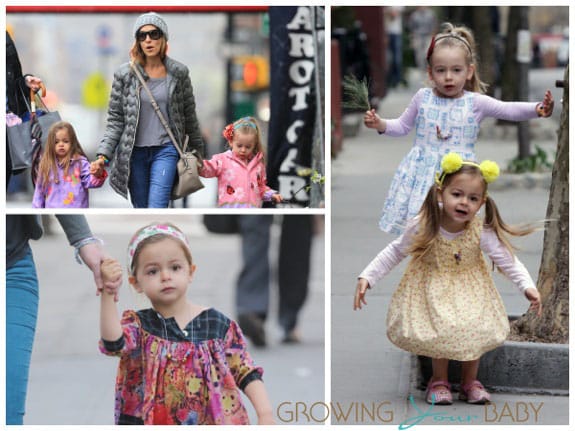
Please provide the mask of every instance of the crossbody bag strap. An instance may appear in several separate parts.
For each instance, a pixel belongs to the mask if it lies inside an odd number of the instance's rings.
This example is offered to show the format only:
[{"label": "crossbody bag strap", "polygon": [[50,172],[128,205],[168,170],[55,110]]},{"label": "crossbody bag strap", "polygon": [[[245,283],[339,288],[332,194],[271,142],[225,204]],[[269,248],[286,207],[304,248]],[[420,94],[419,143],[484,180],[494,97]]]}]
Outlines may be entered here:
[{"label": "crossbody bag strap", "polygon": [[[178,144],[176,139],[169,125],[159,107],[137,66],[131,60],[130,65],[131,67],[140,81],[143,87],[146,91],[151,101],[151,103],[160,120],[162,124],[166,130],[173,144],[176,148],[181,158],[184,158],[184,154],[182,150]],[[187,145],[187,142],[184,143],[184,149]],[[187,135],[186,138],[187,141]]]}]

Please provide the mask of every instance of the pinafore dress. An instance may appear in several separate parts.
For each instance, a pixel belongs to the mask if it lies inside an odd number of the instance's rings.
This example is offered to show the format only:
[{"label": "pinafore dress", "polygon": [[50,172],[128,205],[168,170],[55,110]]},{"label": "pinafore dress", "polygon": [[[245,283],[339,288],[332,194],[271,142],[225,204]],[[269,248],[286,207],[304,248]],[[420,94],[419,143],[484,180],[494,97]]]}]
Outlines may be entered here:
[{"label": "pinafore dress", "polygon": [[400,234],[404,231],[406,222],[418,213],[440,167],[442,157],[449,152],[456,152],[465,160],[475,160],[475,144],[479,131],[479,125],[473,113],[474,93],[465,91],[462,97],[453,99],[436,96],[431,88],[425,88],[415,123],[415,141],[413,147],[401,162],[393,178],[383,209],[379,225],[382,230],[389,233]]},{"label": "pinafore dress", "polygon": [[440,235],[428,253],[419,259],[412,259],[398,287],[392,297],[387,317],[387,333],[390,341],[398,347],[418,355],[464,361],[474,360],[503,343],[509,332],[508,318],[500,295],[496,288],[480,247],[480,237],[483,220],[476,216],[462,235],[450,241]]}]

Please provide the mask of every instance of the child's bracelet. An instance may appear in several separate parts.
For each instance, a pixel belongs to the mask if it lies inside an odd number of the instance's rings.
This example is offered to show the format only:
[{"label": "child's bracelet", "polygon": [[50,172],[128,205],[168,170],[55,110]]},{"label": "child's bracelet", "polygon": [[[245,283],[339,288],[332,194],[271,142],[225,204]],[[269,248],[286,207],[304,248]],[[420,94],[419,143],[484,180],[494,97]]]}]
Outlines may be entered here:
[{"label": "child's bracelet", "polygon": [[104,161],[104,165],[107,167],[108,165],[109,167],[110,161],[105,155],[100,154],[97,158]]}]

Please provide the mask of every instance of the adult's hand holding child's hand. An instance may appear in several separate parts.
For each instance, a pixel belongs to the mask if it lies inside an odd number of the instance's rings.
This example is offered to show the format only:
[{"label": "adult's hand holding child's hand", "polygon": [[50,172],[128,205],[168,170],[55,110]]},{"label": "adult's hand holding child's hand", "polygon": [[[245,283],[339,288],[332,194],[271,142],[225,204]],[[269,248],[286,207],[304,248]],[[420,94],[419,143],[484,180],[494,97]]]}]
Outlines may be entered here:
[{"label": "adult's hand holding child's hand", "polygon": [[99,178],[103,175],[104,165],[104,161],[100,159],[98,159],[90,163],[90,174],[95,176]]}]

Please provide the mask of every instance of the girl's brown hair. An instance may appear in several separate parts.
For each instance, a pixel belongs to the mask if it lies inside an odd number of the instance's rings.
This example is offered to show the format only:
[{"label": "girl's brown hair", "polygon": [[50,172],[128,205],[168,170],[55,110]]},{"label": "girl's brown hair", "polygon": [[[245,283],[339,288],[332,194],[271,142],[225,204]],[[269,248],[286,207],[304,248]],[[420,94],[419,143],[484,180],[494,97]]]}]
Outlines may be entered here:
[{"label": "girl's brown hair", "polygon": [[70,141],[70,150],[62,162],[65,176],[69,175],[69,169],[72,161],[79,156],[86,156],[78,141],[77,136],[73,127],[70,123],[64,121],[60,121],[53,124],[50,128],[43,153],[39,163],[38,172],[38,181],[42,184],[46,184],[51,181],[58,182],[58,160],[55,153],[56,137],[57,132],[63,129],[67,130]]},{"label": "girl's brown hair", "polygon": [[431,67],[432,56],[434,51],[439,47],[456,47],[461,49],[465,52],[467,65],[474,65],[474,72],[470,80],[467,81],[464,88],[468,91],[482,93],[486,92],[488,85],[480,79],[478,69],[478,59],[475,40],[473,33],[468,27],[462,26],[455,26],[448,22],[441,24],[439,32],[433,37],[427,53],[427,57],[428,67]]},{"label": "girl's brown hair", "polygon": [[415,258],[419,258],[426,254],[432,247],[440,232],[440,228],[442,212],[439,202],[438,196],[453,180],[457,176],[465,173],[483,178],[484,188],[485,210],[484,227],[492,229],[500,240],[512,255],[516,248],[510,243],[508,235],[515,236],[524,236],[534,232],[537,228],[531,225],[519,226],[511,226],[505,223],[501,217],[495,202],[487,193],[487,184],[484,179],[478,166],[475,165],[463,164],[458,171],[448,174],[442,174],[443,180],[441,186],[437,184],[432,185],[428,192],[418,215],[419,219],[418,225],[418,229],[414,236],[409,252]]}]

